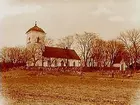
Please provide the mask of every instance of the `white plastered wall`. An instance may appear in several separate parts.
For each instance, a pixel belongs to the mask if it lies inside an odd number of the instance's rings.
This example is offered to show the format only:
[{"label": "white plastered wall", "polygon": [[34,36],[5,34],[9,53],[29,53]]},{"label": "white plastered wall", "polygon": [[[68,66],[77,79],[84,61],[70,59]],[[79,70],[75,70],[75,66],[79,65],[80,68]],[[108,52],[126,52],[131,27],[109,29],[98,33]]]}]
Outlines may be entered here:
[{"label": "white plastered wall", "polygon": [[[31,31],[27,33],[27,38],[26,38],[26,46],[27,48],[30,48],[30,46],[35,45],[37,46],[38,49],[39,49],[45,45],[45,36],[46,34],[41,32],[37,32],[37,31]],[[42,66],[42,60],[40,60],[36,62],[36,66]],[[33,66],[33,63],[28,63],[27,65],[29,66]],[[39,43],[36,43],[37,42],[37,38],[39,37]],[[30,40],[29,40],[30,37]],[[38,47],[39,47],[39,48]]]},{"label": "white plastered wall", "polygon": [[[31,31],[27,33],[26,44],[27,42],[27,48],[29,44],[30,45],[36,43],[38,36],[40,40],[39,39],[40,44],[45,44],[45,35],[47,34],[40,32],[35,31]],[[29,41],[29,37],[30,39],[30,44]]]}]

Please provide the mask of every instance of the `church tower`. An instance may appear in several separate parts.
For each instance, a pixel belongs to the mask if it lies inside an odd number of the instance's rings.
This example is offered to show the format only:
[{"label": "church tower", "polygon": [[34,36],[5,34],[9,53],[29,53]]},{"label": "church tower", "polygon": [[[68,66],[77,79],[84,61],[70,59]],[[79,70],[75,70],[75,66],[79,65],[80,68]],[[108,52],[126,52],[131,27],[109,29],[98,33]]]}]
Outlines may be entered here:
[{"label": "church tower", "polygon": [[35,22],[35,25],[26,32],[27,36],[26,43],[26,47],[28,47],[34,44],[41,47],[44,46],[45,46],[45,38],[46,34],[44,30],[37,26],[37,22]]},{"label": "church tower", "polygon": [[[46,34],[44,30],[39,27],[38,26],[36,21],[35,24],[35,25],[26,32],[27,37],[26,42],[26,48],[29,49],[34,53],[35,57],[33,58],[31,59],[33,59],[32,64],[28,64],[30,65],[35,66],[41,66],[42,58],[42,54],[45,48],[45,38]],[[35,63],[34,64],[35,60],[36,59],[41,59]]]}]

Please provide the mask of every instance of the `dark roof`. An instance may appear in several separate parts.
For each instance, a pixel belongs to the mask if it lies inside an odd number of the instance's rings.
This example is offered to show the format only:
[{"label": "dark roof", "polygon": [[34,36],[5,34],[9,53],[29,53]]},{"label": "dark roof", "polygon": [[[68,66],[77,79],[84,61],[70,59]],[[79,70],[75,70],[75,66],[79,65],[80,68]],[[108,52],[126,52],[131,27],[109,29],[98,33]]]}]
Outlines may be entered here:
[{"label": "dark roof", "polygon": [[44,29],[42,29],[35,24],[35,26],[29,29],[26,33],[30,32],[31,31],[36,31],[44,33],[46,32],[42,30]]},{"label": "dark roof", "polygon": [[43,54],[44,57],[51,58],[60,58],[71,59],[80,60],[79,56],[77,54],[74,50],[61,48],[55,47],[51,47],[45,46],[45,50]]}]

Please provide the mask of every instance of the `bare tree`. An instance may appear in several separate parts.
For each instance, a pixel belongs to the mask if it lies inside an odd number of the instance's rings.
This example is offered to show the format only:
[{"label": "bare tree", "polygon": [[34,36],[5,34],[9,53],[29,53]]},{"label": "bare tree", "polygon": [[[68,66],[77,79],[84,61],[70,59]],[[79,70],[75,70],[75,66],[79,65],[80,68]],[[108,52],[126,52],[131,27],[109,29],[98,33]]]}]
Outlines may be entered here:
[{"label": "bare tree", "polygon": [[[72,35],[68,35],[70,36],[67,36],[61,39],[59,39],[57,44],[55,45],[58,47],[63,48],[67,49],[65,48],[70,49],[71,49],[74,42],[74,36]],[[68,67],[68,64],[69,60],[67,59],[63,59],[63,60]]]},{"label": "bare tree", "polygon": [[67,36],[61,39],[60,38],[57,44],[55,45],[62,48],[69,48],[70,49],[71,48],[73,43],[74,43],[74,37],[72,35],[68,35],[70,36]]},{"label": "bare tree", "polygon": [[106,41],[103,40],[99,38],[97,38],[97,40],[96,38],[92,44],[92,57],[96,63],[96,66],[100,68],[100,70],[102,66],[107,66],[108,64],[108,56],[107,49],[107,45]]},{"label": "bare tree", "polygon": [[20,47],[4,47],[3,49],[2,47],[1,54],[1,59],[4,61],[9,61],[13,63],[17,63],[22,62],[22,48]]},{"label": "bare tree", "polygon": [[94,63],[97,64],[95,65],[101,69],[101,67],[112,66],[113,66],[114,63],[118,56],[122,55],[123,51],[124,51],[124,47],[123,43],[120,43],[122,42],[116,40],[112,40],[106,41],[100,38],[98,38],[95,40],[94,41],[92,45],[92,58],[94,59]]},{"label": "bare tree", "polygon": [[5,61],[9,61],[8,55],[9,47],[3,47],[0,52],[0,57],[2,62]]},{"label": "bare tree", "polygon": [[42,60],[42,49],[43,49],[40,45],[36,44],[32,44],[32,45],[28,47],[28,53],[30,54],[29,57],[31,57],[30,62],[34,64],[32,65],[35,66],[37,62],[37,61]]},{"label": "bare tree", "polygon": [[45,42],[46,46],[54,46],[54,40],[50,38],[46,38],[48,39],[45,39]]},{"label": "bare tree", "polygon": [[117,58],[119,55],[120,57],[123,52],[125,48],[124,49],[124,44],[122,42],[115,40],[111,40],[107,42],[107,49],[109,58],[110,66],[113,66],[114,62]]},{"label": "bare tree", "polygon": [[81,57],[84,63],[84,66],[87,66],[88,59],[90,59],[91,55],[92,45],[93,41],[99,36],[95,33],[92,33],[84,32],[84,34],[79,35],[81,34],[76,34],[77,46],[77,50],[79,50]]},{"label": "bare tree", "polygon": [[26,63],[30,64],[28,63],[33,63],[34,67],[36,65],[37,61],[42,60],[42,66],[44,62],[43,63],[43,58],[42,54],[44,50],[45,49],[37,44],[33,44],[31,45],[27,48],[23,47],[6,47],[2,48],[0,55],[1,60],[5,62],[18,63]]},{"label": "bare tree", "polygon": [[134,71],[136,68],[136,64],[140,57],[139,54],[140,56],[140,30],[134,29],[130,30],[124,32],[121,32],[121,33],[118,39],[123,42],[126,48],[130,55],[132,60],[134,63]]},{"label": "bare tree", "polygon": [[32,57],[28,55],[30,55],[29,50],[28,51],[25,47],[21,47],[17,46],[19,47],[5,47],[1,49],[0,56],[2,62],[6,62],[9,63],[7,62],[14,64],[23,63],[27,63],[27,60],[28,62],[31,58]]},{"label": "bare tree", "polygon": [[26,62],[30,61],[32,58],[31,54],[32,55],[29,49],[28,49],[24,47],[22,49],[22,55],[21,53],[22,58],[21,58],[23,62],[28,63]]}]

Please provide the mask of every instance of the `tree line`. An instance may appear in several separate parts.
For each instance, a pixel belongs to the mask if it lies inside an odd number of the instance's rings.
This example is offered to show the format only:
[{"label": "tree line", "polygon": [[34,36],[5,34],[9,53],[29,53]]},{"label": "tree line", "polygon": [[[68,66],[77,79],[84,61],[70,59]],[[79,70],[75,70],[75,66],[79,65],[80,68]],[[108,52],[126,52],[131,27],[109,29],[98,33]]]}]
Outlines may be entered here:
[{"label": "tree line", "polygon": [[[92,67],[112,67],[116,60],[117,59],[120,57],[121,58],[126,62],[127,66],[129,66],[132,64],[134,64],[134,69],[136,69],[137,64],[140,60],[140,30],[136,29],[132,29],[120,33],[120,34],[116,39],[110,40],[104,40],[96,33],[89,32],[85,32],[81,34],[70,35],[57,40],[56,44],[55,41],[52,39],[46,39],[46,41],[45,41],[47,46],[54,46],[62,48],[66,48],[73,49],[77,52],[80,57],[82,61],[84,66],[87,66],[90,61]],[[38,60],[42,59],[43,62],[43,58],[44,59],[41,52],[43,51],[42,47],[39,53],[38,48],[36,45],[32,45],[30,49],[28,49],[25,47],[4,47],[1,49],[0,56],[1,62],[24,63],[32,63],[35,65]]]}]

